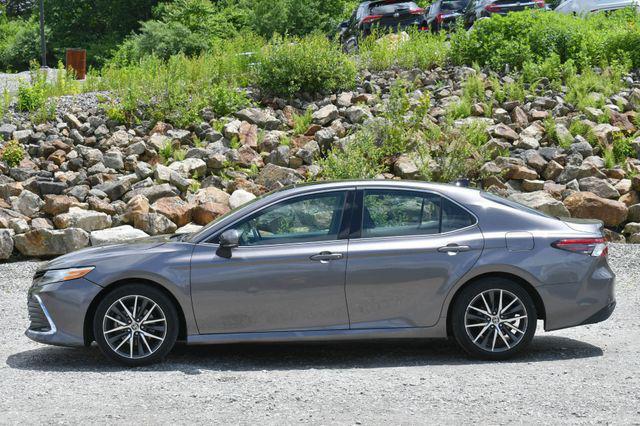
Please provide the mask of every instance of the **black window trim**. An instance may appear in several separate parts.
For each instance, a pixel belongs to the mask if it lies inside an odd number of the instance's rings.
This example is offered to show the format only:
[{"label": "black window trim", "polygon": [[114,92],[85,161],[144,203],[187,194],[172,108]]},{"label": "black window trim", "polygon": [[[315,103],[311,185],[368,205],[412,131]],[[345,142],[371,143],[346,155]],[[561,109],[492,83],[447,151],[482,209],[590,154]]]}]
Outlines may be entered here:
[{"label": "black window trim", "polygon": [[[463,205],[438,191],[417,188],[401,187],[377,186],[363,187],[361,186],[356,189],[356,196],[355,205],[351,217],[351,230],[350,239],[376,240],[399,239],[397,238],[436,237],[452,234],[478,226],[479,220],[477,216]],[[468,226],[450,231],[433,234],[417,234],[377,237],[365,237],[362,235],[364,192],[367,190],[405,191],[404,192],[434,195],[440,197],[440,219],[439,229],[442,230],[442,200],[445,199],[461,208],[474,219],[474,223]]]}]

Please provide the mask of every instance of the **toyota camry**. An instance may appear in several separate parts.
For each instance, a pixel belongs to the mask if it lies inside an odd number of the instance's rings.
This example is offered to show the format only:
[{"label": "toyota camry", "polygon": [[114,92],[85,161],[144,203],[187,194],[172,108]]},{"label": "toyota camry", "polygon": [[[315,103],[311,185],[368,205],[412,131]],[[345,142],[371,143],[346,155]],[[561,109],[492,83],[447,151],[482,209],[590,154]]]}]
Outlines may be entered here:
[{"label": "toyota camry", "polygon": [[112,360],[131,366],[148,364],[165,358],[178,340],[191,345],[248,342],[330,341],[334,340],[452,338],[471,356],[499,361],[519,353],[531,342],[539,319],[549,331],[607,320],[615,306],[614,275],[607,262],[607,248],[601,221],[552,217],[485,192],[454,186],[405,181],[345,181],[293,186],[261,197],[219,218],[196,233],[136,240],[129,243],[88,248],[49,261],[36,272],[28,297],[30,324],[25,335],[36,341],[52,345],[81,346],[94,343]]}]

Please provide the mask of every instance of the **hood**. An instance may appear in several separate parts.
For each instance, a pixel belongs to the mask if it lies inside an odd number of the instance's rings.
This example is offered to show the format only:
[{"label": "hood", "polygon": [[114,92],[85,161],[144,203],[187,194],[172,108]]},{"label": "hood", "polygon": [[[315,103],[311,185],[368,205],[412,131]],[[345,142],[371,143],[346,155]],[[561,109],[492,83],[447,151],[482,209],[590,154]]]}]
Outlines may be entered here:
[{"label": "hood", "polygon": [[98,246],[86,248],[63,255],[41,265],[38,269],[59,269],[71,267],[86,266],[91,266],[95,263],[103,259],[118,256],[135,256],[135,253],[148,250],[162,245],[171,239],[171,235],[162,235],[160,236],[149,237],[116,244]]}]

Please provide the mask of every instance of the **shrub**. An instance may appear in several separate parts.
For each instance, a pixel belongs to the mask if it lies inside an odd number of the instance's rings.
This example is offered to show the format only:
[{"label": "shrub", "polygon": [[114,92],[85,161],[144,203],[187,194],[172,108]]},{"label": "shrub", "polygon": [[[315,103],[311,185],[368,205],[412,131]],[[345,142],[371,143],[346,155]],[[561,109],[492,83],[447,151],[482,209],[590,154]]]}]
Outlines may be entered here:
[{"label": "shrub", "polygon": [[399,39],[393,35],[384,36],[379,38],[380,34],[374,34],[360,41],[359,47],[360,61],[360,66],[370,70],[382,70],[396,66],[407,69],[416,68],[426,69],[444,65],[447,59],[449,47],[444,32],[437,35],[424,31],[414,30],[409,30],[409,38],[405,40]]},{"label": "shrub", "polygon": [[13,140],[6,143],[2,150],[2,159],[11,167],[15,167],[24,159],[25,155],[25,151],[18,141]]},{"label": "shrub", "polygon": [[324,36],[318,34],[303,38],[284,37],[275,39],[263,49],[260,55],[257,71],[257,84],[268,93],[277,95],[290,96],[301,92],[320,93],[352,88],[355,84],[356,68],[352,59],[341,51],[338,45],[331,42]]},{"label": "shrub", "polygon": [[21,84],[19,87],[17,97],[17,102],[16,106],[18,110],[33,112],[43,107],[47,99],[45,87],[42,83],[37,81],[29,85],[27,84]]},{"label": "shrub", "polygon": [[35,19],[27,20],[19,19],[8,21],[2,21],[3,17],[0,15],[0,70],[22,70],[28,67],[31,60],[38,59],[40,55],[39,34],[39,29],[38,24]]},{"label": "shrub", "polygon": [[640,62],[640,55],[637,50],[640,45],[640,18],[637,13],[627,10],[614,12],[609,15],[601,14],[593,14],[583,17],[538,11],[524,11],[478,21],[471,31],[457,31],[452,37],[451,55],[453,63],[466,64],[477,62],[482,66],[488,66],[494,70],[515,69],[521,69],[527,64],[540,64],[539,68],[542,73],[557,74],[558,70],[555,65],[572,60],[577,69],[581,70],[594,66],[601,66],[626,55],[637,67]]}]

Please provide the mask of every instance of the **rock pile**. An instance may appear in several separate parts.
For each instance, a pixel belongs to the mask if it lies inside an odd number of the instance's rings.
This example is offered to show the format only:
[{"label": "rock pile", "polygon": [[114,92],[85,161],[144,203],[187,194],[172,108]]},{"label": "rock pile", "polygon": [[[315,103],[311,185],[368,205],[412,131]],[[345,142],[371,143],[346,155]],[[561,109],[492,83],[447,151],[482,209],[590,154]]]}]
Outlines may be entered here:
[{"label": "rock pile", "polygon": [[[0,258],[7,259],[18,253],[27,256],[48,256],[66,253],[82,247],[122,241],[143,236],[192,231],[261,194],[318,175],[317,158],[329,149],[349,142],[348,133],[380,113],[395,78],[415,82],[415,98],[428,90],[433,98],[428,118],[435,123],[443,122],[447,106],[461,98],[461,83],[473,69],[457,67],[444,69],[365,73],[356,91],[335,94],[315,100],[262,99],[261,107],[248,107],[228,117],[216,117],[203,110],[203,121],[189,129],[178,129],[162,122],[144,122],[128,128],[108,119],[92,93],[60,99],[57,122],[35,125],[25,116],[13,112],[0,123],[0,139],[18,141],[24,148],[27,156],[13,167],[0,160]],[[564,92],[542,87],[539,96],[527,96],[524,102],[506,101],[496,106],[488,117],[481,104],[472,105],[472,115],[455,123],[481,122],[491,138],[484,148],[492,154],[481,170],[483,188],[553,215],[601,219],[608,227],[627,236],[630,242],[640,242],[640,160],[640,137],[631,142],[636,155],[623,167],[606,168],[600,147],[611,143],[616,133],[635,135],[635,111],[640,109],[640,78],[630,75],[625,89],[604,101],[604,109],[588,108],[583,113],[564,101]],[[411,152],[396,158],[385,178],[415,178],[418,170]],[[600,144],[593,145],[580,136],[572,136],[568,129],[575,120],[590,128]],[[311,109],[312,121],[305,132],[294,134],[294,115]],[[550,139],[543,121],[549,117],[555,119],[557,137],[566,142],[563,149]],[[173,152],[173,162],[161,157],[165,151]],[[624,239],[623,235],[612,232],[610,238]],[[602,123],[605,112],[610,123]]]}]

